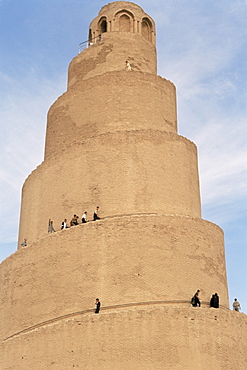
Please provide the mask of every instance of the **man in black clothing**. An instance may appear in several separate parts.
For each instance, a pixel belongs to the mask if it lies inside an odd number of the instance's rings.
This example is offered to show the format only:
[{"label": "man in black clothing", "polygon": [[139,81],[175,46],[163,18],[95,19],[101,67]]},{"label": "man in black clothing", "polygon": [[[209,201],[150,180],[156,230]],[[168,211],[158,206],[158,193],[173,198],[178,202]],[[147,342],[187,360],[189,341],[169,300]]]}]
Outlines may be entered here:
[{"label": "man in black clothing", "polygon": [[96,298],[95,306],[96,305],[95,313],[99,313],[100,309],[100,306],[101,304],[98,298]]},{"label": "man in black clothing", "polygon": [[197,291],[193,297],[192,296],[191,303],[193,307],[195,307],[199,306],[200,308],[200,303],[199,296],[200,290],[197,290]]}]

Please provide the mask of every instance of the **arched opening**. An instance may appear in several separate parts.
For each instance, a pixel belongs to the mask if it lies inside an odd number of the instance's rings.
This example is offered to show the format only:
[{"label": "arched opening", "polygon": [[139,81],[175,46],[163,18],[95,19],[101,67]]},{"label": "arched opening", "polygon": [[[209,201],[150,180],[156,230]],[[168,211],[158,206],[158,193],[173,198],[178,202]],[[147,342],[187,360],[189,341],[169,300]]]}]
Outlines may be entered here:
[{"label": "arched opening", "polygon": [[130,32],[130,17],[125,14],[124,14],[120,16],[119,21],[119,31],[124,32]]},{"label": "arched opening", "polygon": [[127,32],[134,32],[134,16],[131,12],[126,9],[122,9],[117,12],[116,13],[114,17],[114,23],[115,23],[114,27],[114,31]]},{"label": "arched opening", "polygon": [[100,32],[101,34],[107,32],[107,23],[106,18],[102,18],[100,21],[99,25],[100,27],[99,26]]},{"label": "arched opening", "polygon": [[141,32],[144,38],[151,42],[152,40],[152,25],[148,18],[143,18],[141,25]]},{"label": "arched opening", "polygon": [[93,30],[89,29],[89,34],[88,39],[89,43],[92,43],[92,31]]}]

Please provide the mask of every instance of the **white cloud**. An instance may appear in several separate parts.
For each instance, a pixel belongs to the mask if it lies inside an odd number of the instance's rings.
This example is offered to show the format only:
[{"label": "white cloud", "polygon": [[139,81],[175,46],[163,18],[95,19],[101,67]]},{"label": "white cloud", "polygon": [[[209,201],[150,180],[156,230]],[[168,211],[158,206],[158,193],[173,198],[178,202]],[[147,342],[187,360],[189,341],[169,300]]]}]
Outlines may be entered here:
[{"label": "white cloud", "polygon": [[224,121],[220,123],[216,122],[209,123],[207,126],[201,128],[200,133],[196,135],[195,140],[199,149],[199,159],[201,178],[201,185],[203,200],[204,204],[218,203],[218,205],[226,202],[227,198],[229,203],[234,203],[242,197],[246,196],[246,171],[247,155],[245,146],[246,128],[244,125],[238,125],[238,132],[232,122]]},{"label": "white cloud", "polygon": [[[246,90],[243,81],[246,70],[242,59],[245,52],[246,34],[244,23],[246,8],[242,1],[220,3],[212,2],[210,8],[208,3],[195,0],[188,2],[166,2],[162,10],[155,17],[156,22],[159,26],[158,42],[159,60],[159,73],[174,82],[177,88],[178,108],[178,121],[179,133],[194,141],[199,151],[199,160],[201,191],[203,208],[221,222],[231,217],[233,222],[246,207],[246,203],[242,200],[246,198],[246,139],[247,133]],[[228,206],[232,211],[230,216],[224,211]]]}]

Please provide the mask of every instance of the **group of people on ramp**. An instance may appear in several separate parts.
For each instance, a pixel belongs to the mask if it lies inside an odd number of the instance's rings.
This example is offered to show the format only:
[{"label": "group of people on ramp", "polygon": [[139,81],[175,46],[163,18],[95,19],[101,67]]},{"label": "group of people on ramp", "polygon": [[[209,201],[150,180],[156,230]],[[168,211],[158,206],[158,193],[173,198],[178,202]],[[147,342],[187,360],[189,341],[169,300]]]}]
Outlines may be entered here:
[{"label": "group of people on ramp", "polygon": [[[71,220],[69,224],[66,218],[64,220],[61,225],[61,230],[66,229],[73,226],[79,225],[79,216],[75,214],[74,215]],[[49,219],[48,224],[48,233],[51,233],[56,232],[53,225],[53,220]],[[97,206],[93,213],[93,221],[95,221],[100,219],[99,214],[99,206]],[[82,216],[81,219],[81,223],[86,223],[89,221],[87,217],[87,211],[85,211]]]}]

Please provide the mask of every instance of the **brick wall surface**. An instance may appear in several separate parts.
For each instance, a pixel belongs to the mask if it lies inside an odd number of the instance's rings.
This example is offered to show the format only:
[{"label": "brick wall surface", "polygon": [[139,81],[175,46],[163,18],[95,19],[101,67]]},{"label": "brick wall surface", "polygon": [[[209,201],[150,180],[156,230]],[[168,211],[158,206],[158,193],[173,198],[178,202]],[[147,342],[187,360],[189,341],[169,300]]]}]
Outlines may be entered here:
[{"label": "brick wall surface", "polygon": [[159,213],[185,215],[196,217],[201,217],[198,171],[197,164],[197,151],[195,145],[190,141],[180,136],[174,134],[152,130],[134,130],[96,136],[67,148],[61,154],[51,156],[28,177],[23,188],[19,238],[19,246],[24,237],[31,243],[47,233],[47,225],[50,217],[54,222],[55,230],[59,229],[64,218],[70,221],[73,215],[77,214],[81,217],[84,211],[89,211],[88,217],[92,219],[92,213],[96,206],[100,206],[102,216],[107,216],[131,213]]},{"label": "brick wall surface", "polygon": [[1,287],[1,317],[6,317],[2,326],[3,338],[47,319],[90,308],[96,296],[100,296],[106,306],[126,303],[160,300],[185,300],[188,307],[191,297],[197,289],[201,289],[201,298],[207,308],[212,294],[216,292],[220,295],[220,304],[227,307],[228,299],[223,239],[223,232],[218,226],[203,220],[186,217],[155,215],[135,215],[110,218],[72,227],[47,236],[17,252],[3,262],[0,270],[4,282]]},{"label": "brick wall surface", "polygon": [[177,133],[176,101],[175,88],[171,82],[151,74],[136,72],[119,71],[104,74],[85,81],[61,96],[52,106],[49,111],[48,116],[45,153],[45,159],[54,154],[62,151],[67,146],[79,141],[81,141],[102,133],[109,133],[119,131],[131,130],[152,129]]},{"label": "brick wall surface", "polygon": [[200,309],[161,305],[151,306],[133,307],[102,310],[98,316],[92,313],[77,316],[73,318],[49,324],[10,339],[3,343],[5,369],[31,370],[36,369],[54,369],[65,370],[74,368],[91,370],[96,369],[111,370],[115,369],[124,370],[134,369],[143,370],[157,370],[170,369],[179,370],[200,369],[229,370],[236,369],[243,370],[247,368],[246,344],[247,340],[246,329],[247,324],[246,315],[230,311],[208,308]]},{"label": "brick wall surface", "polygon": [[157,67],[156,50],[155,46],[143,38],[140,34],[121,32],[121,36],[118,32],[112,33],[104,33],[102,36],[102,41],[90,46],[76,56],[70,63],[68,73],[68,88],[75,86],[78,82],[109,72],[122,71],[126,70],[126,60],[128,60],[131,66],[132,71],[127,72],[142,72],[146,73],[157,74]]}]

